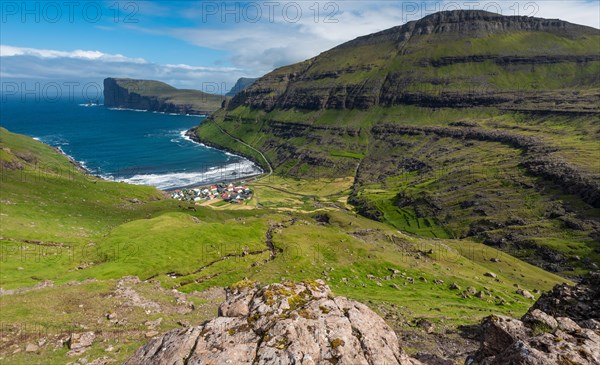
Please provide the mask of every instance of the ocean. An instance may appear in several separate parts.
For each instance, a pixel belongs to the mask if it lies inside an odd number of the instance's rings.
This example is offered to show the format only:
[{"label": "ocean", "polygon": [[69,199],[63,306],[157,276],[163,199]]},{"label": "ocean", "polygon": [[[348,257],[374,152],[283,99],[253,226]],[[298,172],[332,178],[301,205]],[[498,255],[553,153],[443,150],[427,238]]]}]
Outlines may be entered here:
[{"label": "ocean", "polygon": [[91,173],[105,179],[152,186],[166,190],[241,178],[259,173],[261,169],[245,158],[196,143],[184,135],[187,130],[201,123],[204,118],[197,116],[173,115],[142,111],[111,109],[98,105],[81,104],[74,101],[61,100],[53,102],[41,99],[24,101],[20,98],[3,97],[0,106],[0,125],[10,131],[27,135],[57,148],[78,162]]}]

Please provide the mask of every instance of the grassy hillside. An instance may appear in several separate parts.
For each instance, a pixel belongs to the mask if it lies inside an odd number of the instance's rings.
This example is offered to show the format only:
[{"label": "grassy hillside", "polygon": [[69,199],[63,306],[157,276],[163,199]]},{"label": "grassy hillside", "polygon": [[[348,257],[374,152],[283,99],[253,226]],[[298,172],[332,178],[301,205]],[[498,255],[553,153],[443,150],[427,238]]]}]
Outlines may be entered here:
[{"label": "grassy hillside", "polygon": [[574,277],[600,265],[600,172],[597,160],[600,153],[600,108],[600,30],[555,20],[521,17],[505,17],[483,12],[458,11],[435,14],[424,19],[350,41],[307,61],[277,69],[261,78],[197,128],[198,138],[250,155],[262,162],[261,156],[222,133],[221,129],[262,151],[278,175],[306,178],[331,177],[354,177],[350,201],[360,214],[412,234],[434,238],[469,238],[502,250],[548,270]]},{"label": "grassy hillside", "polygon": [[[135,348],[157,333],[188,323],[195,324],[213,316],[223,294],[218,288],[249,278],[266,283],[284,280],[325,279],[336,293],[363,301],[381,313],[397,331],[422,331],[413,327],[415,318],[428,318],[436,323],[439,332],[455,330],[458,325],[474,323],[486,313],[523,314],[532,302],[516,293],[516,286],[530,290],[547,290],[563,279],[491,248],[470,240],[422,238],[400,232],[391,226],[359,216],[348,209],[347,200],[352,190],[353,179],[298,179],[270,176],[254,183],[255,197],[244,209],[192,206],[163,197],[162,193],[152,188],[102,181],[84,174],[53,149],[29,138],[0,129],[2,174],[0,194],[2,259],[0,263],[0,320],[3,325],[3,340],[0,344],[0,362],[12,364],[55,364],[87,357],[90,361],[104,356],[120,361],[132,354]],[[78,355],[68,355],[68,334],[94,331],[96,338],[90,350]],[[484,276],[491,270],[498,278]],[[461,289],[449,289],[455,282]]]}]

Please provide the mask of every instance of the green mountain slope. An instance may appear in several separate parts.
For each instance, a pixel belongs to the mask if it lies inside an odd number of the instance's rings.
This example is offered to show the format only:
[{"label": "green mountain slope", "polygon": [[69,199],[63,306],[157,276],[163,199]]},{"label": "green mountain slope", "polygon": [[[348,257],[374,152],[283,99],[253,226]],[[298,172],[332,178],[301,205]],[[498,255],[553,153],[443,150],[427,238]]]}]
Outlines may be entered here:
[{"label": "green mountain slope", "polygon": [[552,271],[575,275],[600,264],[600,172],[598,168],[600,118],[600,30],[556,20],[525,17],[507,17],[479,11],[454,11],[434,14],[414,22],[350,41],[306,61],[278,69],[262,77],[196,129],[200,139],[252,156],[256,161],[265,161],[260,155],[230,138],[223,130],[260,150],[278,173],[305,178],[355,176],[355,182],[350,200],[361,214],[411,233],[431,237],[472,237]]},{"label": "green mountain slope", "polygon": [[[558,99],[555,90],[565,90],[559,97],[566,105],[556,106],[557,110],[587,110],[581,97],[591,97],[587,101],[598,100],[587,94],[573,94],[586,89],[597,89],[600,55],[598,51],[600,30],[559,21],[524,17],[507,17],[479,11],[453,11],[434,14],[423,19],[350,41],[299,64],[283,67],[263,77],[251,87],[232,100],[229,110],[241,105],[265,110],[298,108],[311,110],[330,109],[366,109],[376,105],[387,106],[411,104],[430,107],[493,105],[519,110]],[[596,106],[587,106],[598,110]]]},{"label": "green mountain slope", "polygon": [[[128,357],[156,331],[164,332],[186,322],[197,324],[213,316],[222,297],[216,288],[230,285],[246,277],[266,283],[288,280],[325,279],[337,294],[363,301],[383,315],[399,331],[414,331],[412,320],[427,318],[435,323],[440,332],[456,331],[457,325],[474,323],[487,313],[522,315],[533,302],[516,292],[518,286],[530,291],[547,290],[564,279],[471,240],[424,239],[401,233],[388,225],[358,216],[339,205],[350,193],[349,180],[284,180],[272,176],[252,184],[258,201],[247,209],[202,207],[164,198],[162,193],[152,188],[105,181],[83,174],[64,156],[40,142],[0,129],[0,243],[2,250],[0,266],[0,320],[3,324],[3,340],[0,344],[0,358],[10,364],[54,364],[86,358],[90,361],[105,356],[118,362]],[[82,354],[69,356],[66,341],[71,334],[93,331],[96,337],[90,349]],[[26,344],[36,344],[36,351],[25,351]],[[483,275],[491,270],[497,278]],[[461,289],[450,289],[454,282]]]}]

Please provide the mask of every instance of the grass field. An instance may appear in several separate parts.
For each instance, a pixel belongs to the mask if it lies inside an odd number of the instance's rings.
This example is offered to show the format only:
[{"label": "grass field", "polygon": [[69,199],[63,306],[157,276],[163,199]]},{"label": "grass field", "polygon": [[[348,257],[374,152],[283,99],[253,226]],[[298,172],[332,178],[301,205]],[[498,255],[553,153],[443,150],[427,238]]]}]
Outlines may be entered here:
[{"label": "grass field", "polygon": [[[3,341],[0,345],[0,364],[52,364],[86,357],[90,360],[103,357],[122,361],[150,337],[185,323],[196,324],[215,315],[222,293],[216,290],[248,277],[266,283],[284,280],[325,279],[335,293],[365,302],[381,314],[394,314],[406,320],[390,323],[396,328],[410,329],[408,319],[419,317],[432,318],[441,331],[477,321],[487,313],[521,315],[533,303],[514,292],[516,284],[529,290],[547,290],[563,279],[494,249],[470,240],[424,238],[400,232],[389,224],[369,220],[352,212],[344,202],[351,192],[353,178],[297,179],[275,175],[256,181],[252,187],[256,193],[252,209],[190,206],[166,197],[156,189],[98,180],[76,170],[66,158],[47,146],[23,136],[0,130],[2,158],[1,220],[0,309]],[[66,341],[70,333],[94,331],[96,338],[90,350],[80,355],[68,356]],[[482,299],[462,293],[469,286],[485,293]],[[489,270],[499,275],[497,280],[483,276]],[[35,351],[25,352],[26,344],[39,346]],[[450,290],[450,283],[457,283],[462,290]],[[501,262],[491,263],[490,257],[499,257]],[[443,319],[435,308],[443,311]],[[126,277],[137,276],[140,281]],[[151,325],[160,318],[160,324]]]}]

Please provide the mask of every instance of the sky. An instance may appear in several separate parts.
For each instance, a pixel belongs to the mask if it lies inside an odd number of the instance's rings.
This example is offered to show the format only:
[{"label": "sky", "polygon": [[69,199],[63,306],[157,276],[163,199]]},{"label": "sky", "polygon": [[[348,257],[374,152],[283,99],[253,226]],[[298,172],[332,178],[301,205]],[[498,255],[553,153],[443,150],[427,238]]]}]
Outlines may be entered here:
[{"label": "sky", "polygon": [[0,5],[0,75],[3,93],[8,86],[33,80],[71,82],[101,81],[105,77],[124,77],[160,80],[181,88],[191,88],[222,94],[232,87],[239,77],[259,77],[278,67],[307,59],[348,40],[405,23],[442,10],[467,9],[482,9],[506,15],[523,15],[561,19],[574,23],[600,28],[600,0],[538,1],[393,1],[260,1],[250,2],[216,1],[61,0],[51,1],[21,1],[1,0]]}]

